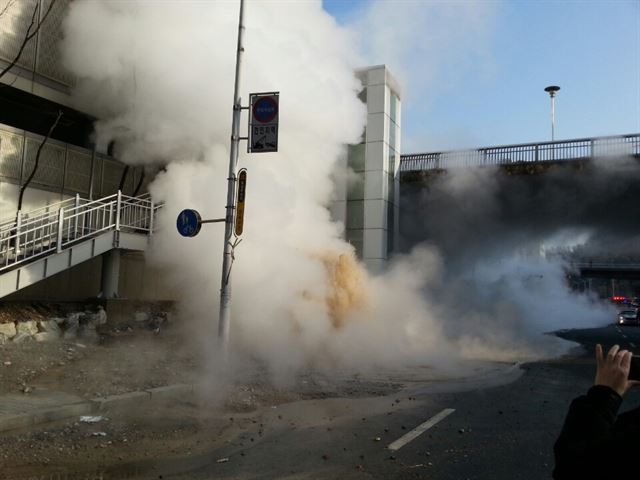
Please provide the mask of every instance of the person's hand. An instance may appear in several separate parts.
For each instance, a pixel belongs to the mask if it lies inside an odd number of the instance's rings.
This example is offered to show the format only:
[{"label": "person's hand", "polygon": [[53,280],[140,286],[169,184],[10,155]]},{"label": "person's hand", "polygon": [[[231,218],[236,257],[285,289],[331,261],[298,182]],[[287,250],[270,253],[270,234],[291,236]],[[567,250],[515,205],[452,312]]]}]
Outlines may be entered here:
[{"label": "person's hand", "polygon": [[601,385],[609,387],[615,391],[622,397],[632,385],[639,384],[640,382],[628,380],[629,371],[633,354],[626,350],[620,350],[619,346],[615,345],[611,348],[606,356],[604,356],[602,347],[599,343],[596,347],[597,373],[596,371],[595,385]]}]

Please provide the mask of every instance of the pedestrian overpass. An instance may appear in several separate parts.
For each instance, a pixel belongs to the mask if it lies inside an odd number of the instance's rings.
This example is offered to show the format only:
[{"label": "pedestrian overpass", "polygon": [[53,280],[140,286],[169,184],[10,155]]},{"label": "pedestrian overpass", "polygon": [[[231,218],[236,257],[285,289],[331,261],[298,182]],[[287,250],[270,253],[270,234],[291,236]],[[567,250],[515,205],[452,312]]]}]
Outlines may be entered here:
[{"label": "pedestrian overpass", "polygon": [[[601,160],[603,165],[620,158],[635,158],[640,166],[640,133],[622,135],[487,147],[467,150],[420,153],[402,155],[400,165],[402,205],[405,220],[401,227],[407,229],[405,236],[414,235],[411,241],[415,243],[437,235],[438,228],[447,228],[448,223],[439,223],[432,215],[441,211],[452,212],[449,217],[460,218],[458,226],[463,225],[477,236],[478,217],[465,216],[464,199],[444,194],[436,182],[445,179],[444,174],[465,168],[484,167],[498,168],[511,175],[499,176],[499,182],[493,186],[499,194],[501,205],[495,235],[504,235],[505,231],[499,231],[499,225],[503,223],[523,232],[537,221],[551,229],[557,210],[563,212],[555,217],[559,226],[569,211],[581,213],[576,222],[582,226],[589,213],[568,209],[566,204],[555,204],[557,197],[545,197],[544,193],[556,193],[573,184],[563,179],[573,178],[573,168],[547,181],[544,175],[525,177],[516,174],[543,174],[553,168],[575,166],[577,170],[586,170],[581,166],[595,160]],[[614,279],[640,281],[640,255],[615,258],[602,257],[566,259],[568,269],[585,279]],[[615,202],[620,202],[621,207],[639,205],[640,197],[637,196],[640,186],[634,178],[620,171],[617,178],[628,178],[624,188],[616,189],[616,185],[610,185],[611,201],[604,196],[596,198],[592,204],[597,204],[600,211],[592,213],[594,221],[607,222],[610,217],[612,225],[619,229],[625,220],[616,223],[615,218],[624,218]],[[576,188],[567,190],[569,202],[578,194],[588,196],[591,192],[581,182],[585,177],[576,175]],[[638,208],[634,207],[628,221],[629,225],[637,225]],[[483,210],[470,208],[473,216]],[[555,187],[544,191],[543,186],[550,184]],[[600,194],[608,194],[601,189]]]},{"label": "pedestrian overpass", "polygon": [[582,277],[587,278],[612,278],[625,279],[640,280],[640,259],[630,259],[625,260],[617,259],[606,261],[592,261],[588,260],[574,261],[570,262],[570,266],[575,270],[579,272]]},{"label": "pedestrian overpass", "polygon": [[535,143],[507,145],[455,151],[408,154],[401,155],[400,171],[402,176],[415,172],[435,172],[449,169],[466,167],[523,165],[545,163],[579,161],[583,161],[595,158],[619,156],[634,156],[640,159],[640,133],[632,134]]},{"label": "pedestrian overpass", "polygon": [[[114,249],[141,251],[146,249],[154,228],[154,221],[157,210],[163,205],[156,205],[147,194],[136,197],[127,196],[119,192],[97,200],[84,199],[79,196],[27,212],[20,212],[16,215],[0,221],[0,299],[24,288]],[[117,264],[113,273],[117,277]]]}]

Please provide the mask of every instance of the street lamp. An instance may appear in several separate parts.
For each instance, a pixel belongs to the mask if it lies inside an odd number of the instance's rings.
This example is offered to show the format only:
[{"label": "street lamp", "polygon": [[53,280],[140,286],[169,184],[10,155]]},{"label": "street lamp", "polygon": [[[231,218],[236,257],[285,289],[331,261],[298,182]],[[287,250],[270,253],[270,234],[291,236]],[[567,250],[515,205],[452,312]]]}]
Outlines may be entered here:
[{"label": "street lamp", "polygon": [[545,88],[544,90],[549,93],[551,102],[551,140],[554,141],[555,119],[555,100],[554,100],[556,93],[560,90],[560,86],[553,86],[553,85]]}]

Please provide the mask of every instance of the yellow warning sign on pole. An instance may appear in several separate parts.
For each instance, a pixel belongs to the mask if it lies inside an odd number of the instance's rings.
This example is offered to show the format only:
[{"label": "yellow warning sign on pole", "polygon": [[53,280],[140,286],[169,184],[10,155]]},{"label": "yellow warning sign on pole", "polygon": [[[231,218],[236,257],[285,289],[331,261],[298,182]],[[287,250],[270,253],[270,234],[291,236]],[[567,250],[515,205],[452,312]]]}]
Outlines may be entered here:
[{"label": "yellow warning sign on pole", "polygon": [[235,228],[234,230],[236,236],[240,236],[243,232],[244,221],[245,199],[246,191],[247,169],[241,169],[238,175],[238,180],[236,210]]}]

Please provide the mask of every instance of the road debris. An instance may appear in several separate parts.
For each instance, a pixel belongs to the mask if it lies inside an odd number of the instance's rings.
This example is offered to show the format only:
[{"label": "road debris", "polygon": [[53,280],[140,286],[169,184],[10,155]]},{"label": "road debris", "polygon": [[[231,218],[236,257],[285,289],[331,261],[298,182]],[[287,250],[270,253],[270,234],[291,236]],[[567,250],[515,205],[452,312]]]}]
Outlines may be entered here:
[{"label": "road debris", "polygon": [[104,417],[100,416],[81,416],[80,418],[80,422],[87,423],[97,423],[103,420]]}]

